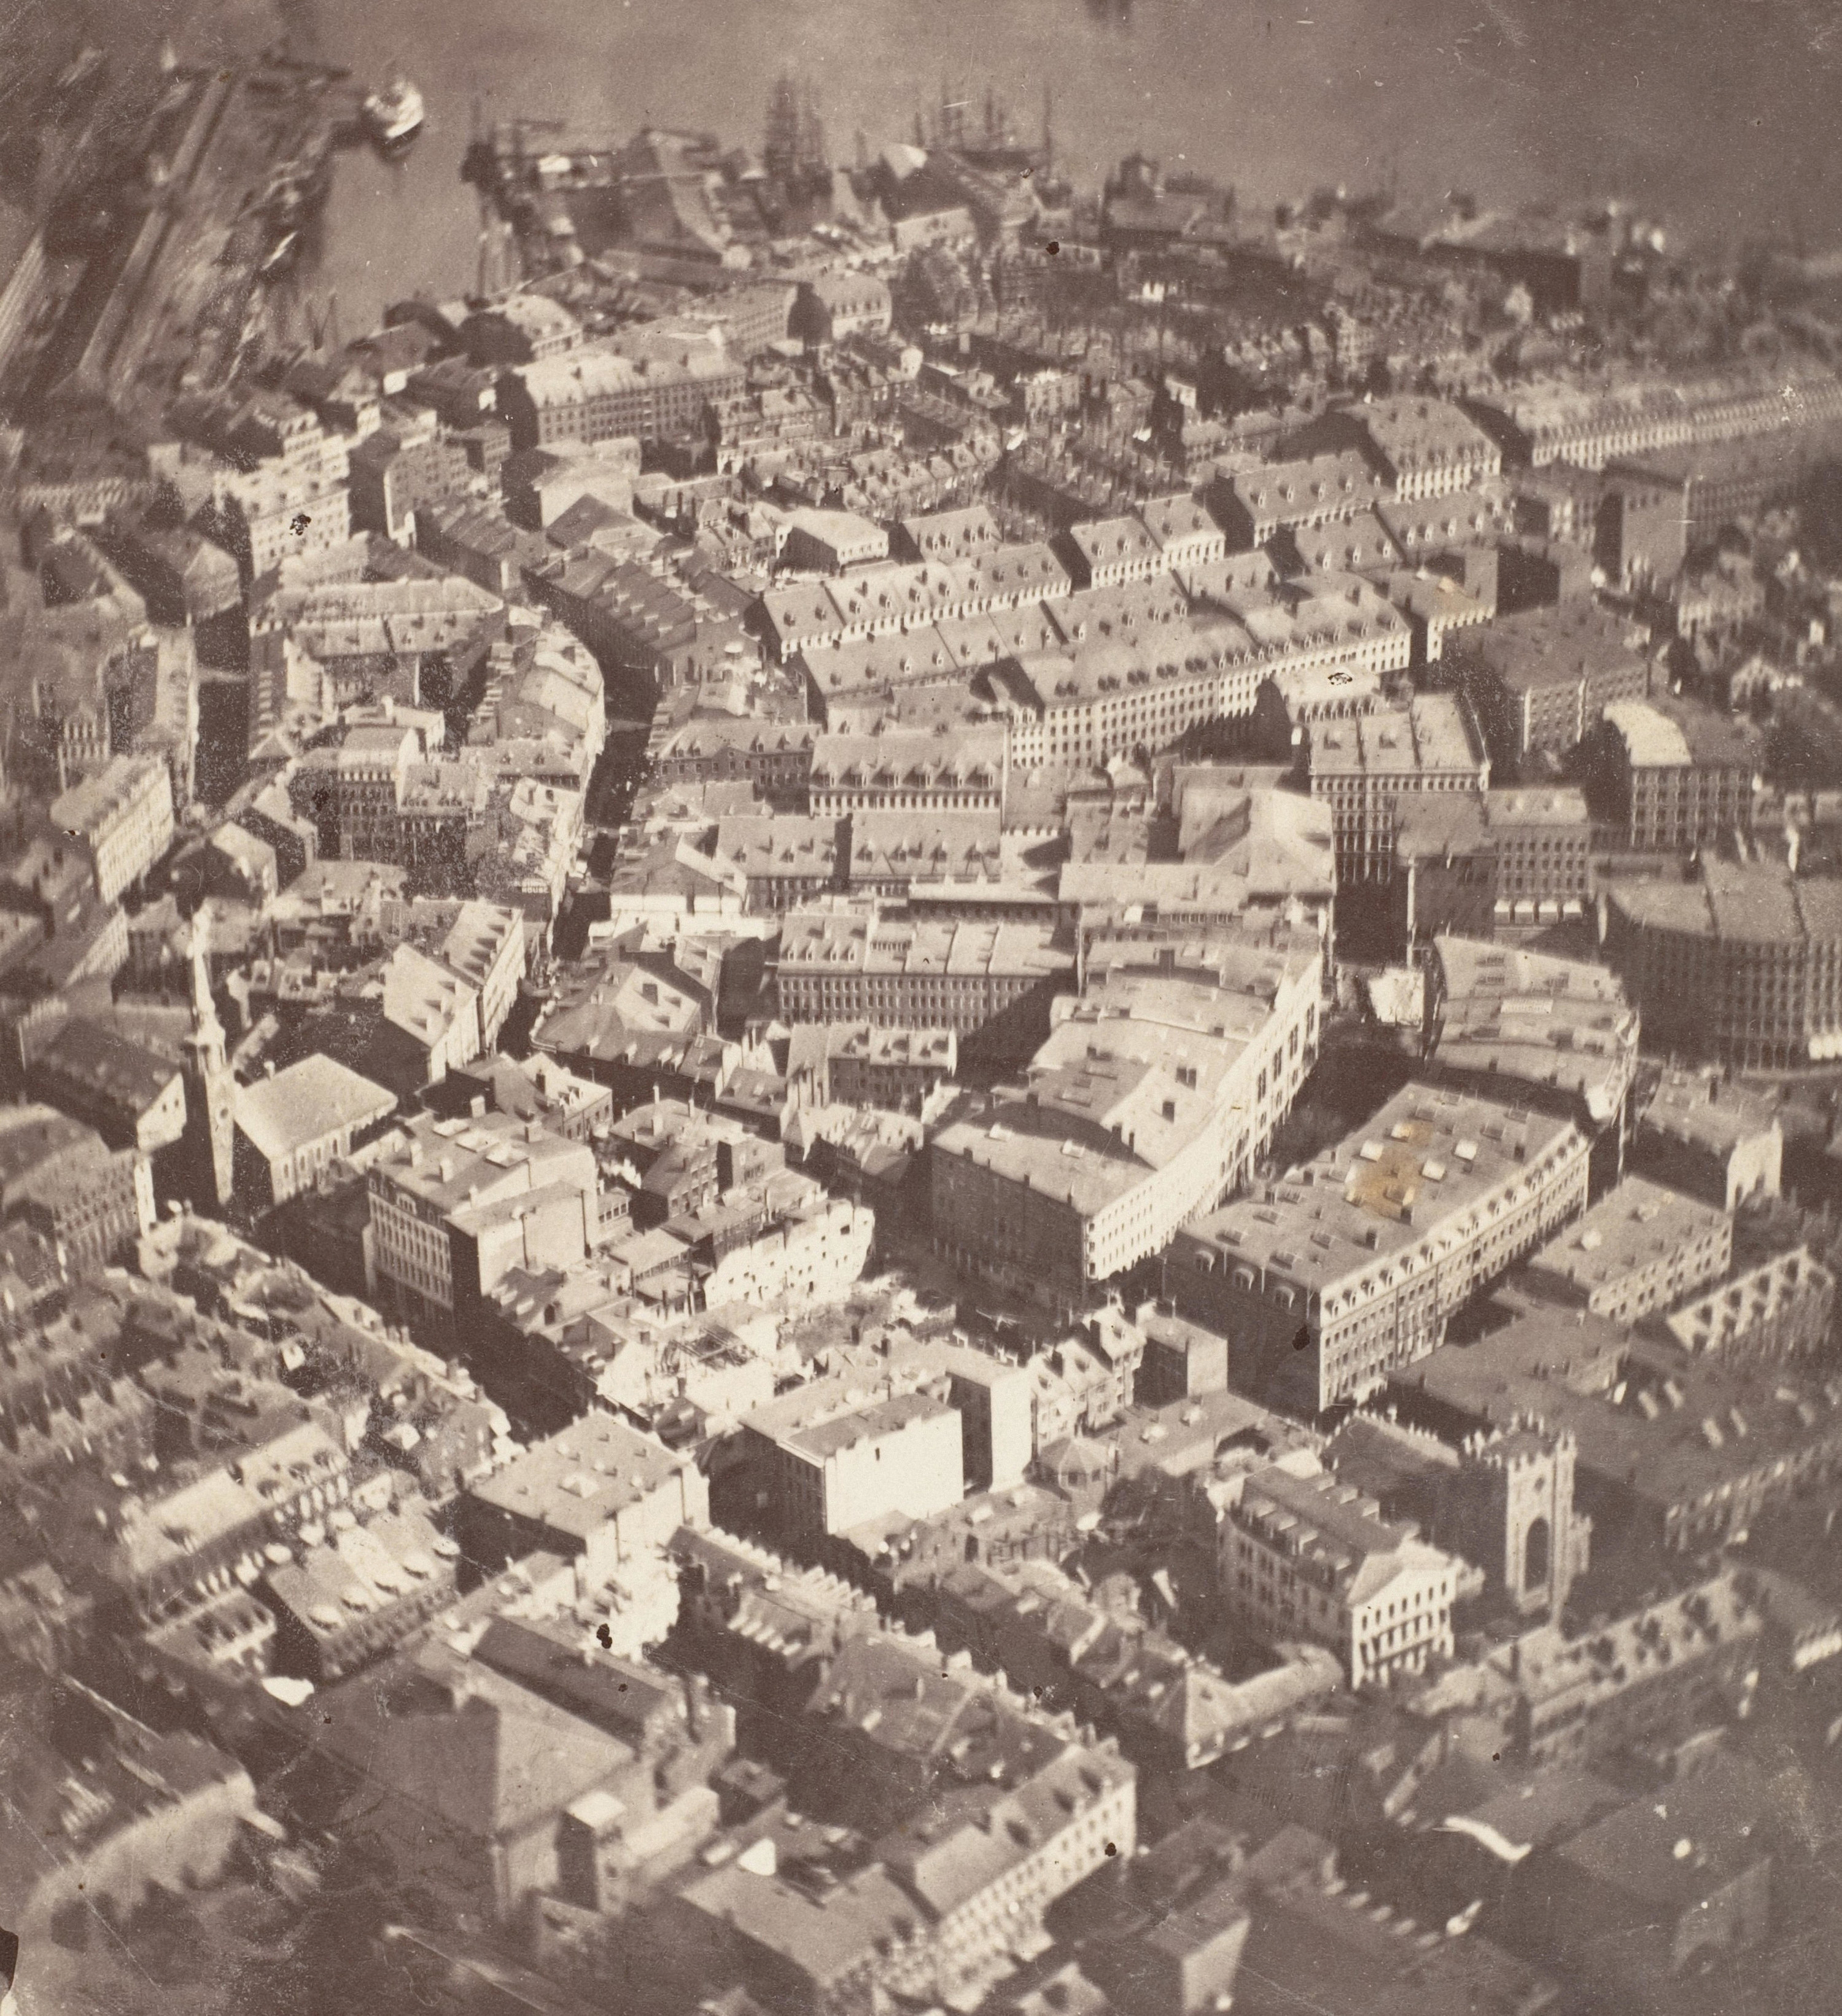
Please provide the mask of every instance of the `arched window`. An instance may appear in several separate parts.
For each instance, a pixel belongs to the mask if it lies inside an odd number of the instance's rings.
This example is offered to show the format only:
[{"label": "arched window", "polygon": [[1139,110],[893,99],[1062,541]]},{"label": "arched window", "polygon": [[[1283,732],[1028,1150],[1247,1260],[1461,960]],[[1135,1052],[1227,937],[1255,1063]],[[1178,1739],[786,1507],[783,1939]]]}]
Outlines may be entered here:
[{"label": "arched window", "polygon": [[1538,1517],[1531,1524],[1525,1537],[1522,1582],[1524,1591],[1547,1586],[1550,1573],[1551,1535],[1549,1521],[1544,1517]]}]

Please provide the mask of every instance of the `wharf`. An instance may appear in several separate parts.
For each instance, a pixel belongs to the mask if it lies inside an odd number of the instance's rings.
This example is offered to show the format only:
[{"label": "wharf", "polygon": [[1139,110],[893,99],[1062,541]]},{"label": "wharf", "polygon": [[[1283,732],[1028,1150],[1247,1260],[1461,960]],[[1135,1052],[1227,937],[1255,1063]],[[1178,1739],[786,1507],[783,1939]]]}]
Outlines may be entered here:
[{"label": "wharf", "polygon": [[357,125],[356,88],[340,71],[267,60],[243,69],[176,70],[142,132],[138,153],[143,193],[109,241],[95,250],[69,298],[39,369],[42,393],[107,405],[121,414],[155,413],[175,394],[213,390],[227,380],[264,326],[264,267],[288,236],[309,222],[325,189],[333,146]]}]

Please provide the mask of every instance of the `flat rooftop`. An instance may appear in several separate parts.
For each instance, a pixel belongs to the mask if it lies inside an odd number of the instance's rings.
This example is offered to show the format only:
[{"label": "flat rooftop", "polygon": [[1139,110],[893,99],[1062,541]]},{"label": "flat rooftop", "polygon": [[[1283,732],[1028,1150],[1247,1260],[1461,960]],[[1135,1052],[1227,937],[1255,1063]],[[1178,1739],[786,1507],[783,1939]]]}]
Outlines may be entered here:
[{"label": "flat rooftop", "polygon": [[1588,1296],[1639,1270],[1653,1265],[1731,1225],[1726,1211],[1639,1176],[1629,1175],[1533,1257],[1529,1263],[1533,1273],[1561,1280]]},{"label": "flat rooftop", "polygon": [[1265,1269],[1313,1291],[1426,1238],[1436,1226],[1465,1216],[1490,1191],[1534,1172],[1546,1158],[1581,1145],[1581,1136],[1571,1123],[1512,1105],[1414,1082],[1403,1087],[1366,1125],[1265,1190],[1189,1222],[1184,1230],[1192,1240],[1218,1249],[1222,1265]]},{"label": "flat rooftop", "polygon": [[493,1475],[471,1486],[471,1495],[483,1504],[584,1540],[624,1511],[647,1499],[675,1479],[689,1460],[611,1415],[592,1412],[556,1435],[531,1448]]},{"label": "flat rooftop", "polygon": [[1488,779],[1488,761],[1455,696],[1435,693],[1416,696],[1406,707],[1384,709],[1354,718],[1314,724],[1310,732],[1309,765],[1312,776],[1420,775],[1462,773],[1477,776],[1480,789]]}]

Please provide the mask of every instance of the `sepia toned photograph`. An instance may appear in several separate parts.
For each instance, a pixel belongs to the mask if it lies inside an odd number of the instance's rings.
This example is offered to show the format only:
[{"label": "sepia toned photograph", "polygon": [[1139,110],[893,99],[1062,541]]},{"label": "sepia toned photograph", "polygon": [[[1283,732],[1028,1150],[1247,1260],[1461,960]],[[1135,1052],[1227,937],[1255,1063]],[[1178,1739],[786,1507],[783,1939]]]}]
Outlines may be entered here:
[{"label": "sepia toned photograph", "polygon": [[1842,0],[10,0],[0,19],[0,2016],[1824,2016],[1842,1987]]}]

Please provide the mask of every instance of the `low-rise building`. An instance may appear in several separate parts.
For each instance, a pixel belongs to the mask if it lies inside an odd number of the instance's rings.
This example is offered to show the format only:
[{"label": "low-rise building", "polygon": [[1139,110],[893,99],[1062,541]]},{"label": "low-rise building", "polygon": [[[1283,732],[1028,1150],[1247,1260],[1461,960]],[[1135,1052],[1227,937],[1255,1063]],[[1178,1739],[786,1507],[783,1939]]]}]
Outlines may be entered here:
[{"label": "low-rise building", "polygon": [[1376,1503],[1329,1472],[1301,1475],[1282,1463],[1248,1475],[1223,1517],[1218,1574],[1223,1598],[1232,1615],[1270,1644],[1302,1640],[1327,1645],[1340,1657],[1351,1687],[1419,1672],[1454,1650],[1452,1614],[1462,1567],[1452,1557],[1419,1539],[1414,1524],[1387,1522]]},{"label": "low-rise building", "polygon": [[1688,1354],[1717,1353],[1727,1363],[1779,1363],[1813,1357],[1823,1349],[1829,1338],[1837,1285],[1833,1274],[1802,1247],[1737,1274],[1733,1280],[1684,1305],[1664,1320],[1668,1334]]},{"label": "low-rise building", "polygon": [[923,1103],[937,1086],[953,1077],[957,1069],[957,1036],[953,1028],[911,1029],[883,1028],[870,1023],[829,1024],[825,1030],[825,1098],[818,1102],[910,1109]]},{"label": "low-rise building", "polygon": [[304,1551],[300,1561],[270,1569],[266,1578],[267,1596],[276,1616],[275,1668],[326,1685],[386,1654],[454,1600],[457,1549],[416,1506],[407,1504],[362,1525],[353,1525]]},{"label": "low-rise building", "polygon": [[233,1156],[234,1189],[239,1202],[253,1211],[277,1205],[316,1184],[322,1171],[350,1154],[355,1139],[377,1126],[397,1109],[396,1095],[330,1057],[316,1053],[278,1072],[236,1088]]},{"label": "low-rise building", "polygon": [[1725,1273],[1732,1258],[1732,1220],[1729,1213],[1632,1175],[1591,1207],[1577,1222],[1532,1256],[1528,1280],[1536,1292],[1565,1304],[1581,1305],[1615,1323],[1631,1324],[1654,1310],[1667,1309]]},{"label": "low-rise building", "polygon": [[1497,443],[1456,405],[1448,401],[1410,394],[1368,401],[1349,409],[1394,498],[1403,501],[1437,497],[1466,489],[1501,472],[1502,452]]},{"label": "low-rise building", "polygon": [[1346,521],[1369,511],[1389,492],[1387,481],[1358,452],[1352,448],[1294,461],[1259,465],[1217,477],[1210,500],[1237,551],[1262,547],[1282,530],[1314,527]]},{"label": "low-rise building", "polygon": [[653,756],[653,778],[661,784],[740,781],[755,786],[760,796],[776,810],[792,811],[805,809],[815,731],[808,724],[721,718],[692,720],[664,740]]},{"label": "low-rise building", "polygon": [[1712,1075],[1673,1070],[1664,1073],[1638,1120],[1632,1150],[1635,1165],[1641,1172],[1731,1211],[1748,1200],[1775,1197],[1779,1193],[1783,1143],[1782,1125],[1775,1107],[1765,1096]]},{"label": "low-rise building", "polygon": [[1505,1930],[1570,1975],[1634,2000],[1655,1994],[1660,1985],[1763,1946],[1772,1935],[1772,1806],[1765,1779],[1747,1759],[1720,1752],[1671,1780],[1664,1798],[1639,1795],[1557,1841],[1542,1846],[1516,1868],[1503,1906]]},{"label": "low-rise building", "polygon": [[187,1085],[180,1066],[170,1057],[151,1051],[104,1024],[74,1016],[38,1051],[27,1071],[27,1086],[33,1093],[98,1131],[110,1147],[153,1158],[178,1143],[185,1132],[188,1114]]},{"label": "low-rise building", "polygon": [[564,1431],[533,1446],[471,1488],[462,1502],[459,1515],[462,1543],[470,1559],[498,1566],[542,1550],[574,1562],[584,1591],[601,1588],[635,1557],[666,1546],[681,1527],[708,1524],[708,1487],[693,1459],[636,1430],[610,1413],[592,1412]]},{"label": "low-rise building", "polygon": [[1439,1077],[1477,1091],[1493,1093],[1518,1083],[1532,1102],[1549,1104],[1597,1132],[1621,1118],[1639,1064],[1639,1021],[1616,976],[1601,966],[1452,936],[1436,938],[1425,982],[1429,993],[1421,1042]]},{"label": "low-rise building", "polygon": [[1488,1669],[1510,1683],[1506,1735],[1520,1758],[1537,1766],[1591,1764],[1650,1745],[1664,1750],[1747,1710],[1757,1684],[1765,1618],[1740,1590],[1738,1572],[1731,1569],[1641,1610],[1614,1618],[1596,1632],[1571,1640],[1553,1622],[1539,1625],[1488,1655]]}]

